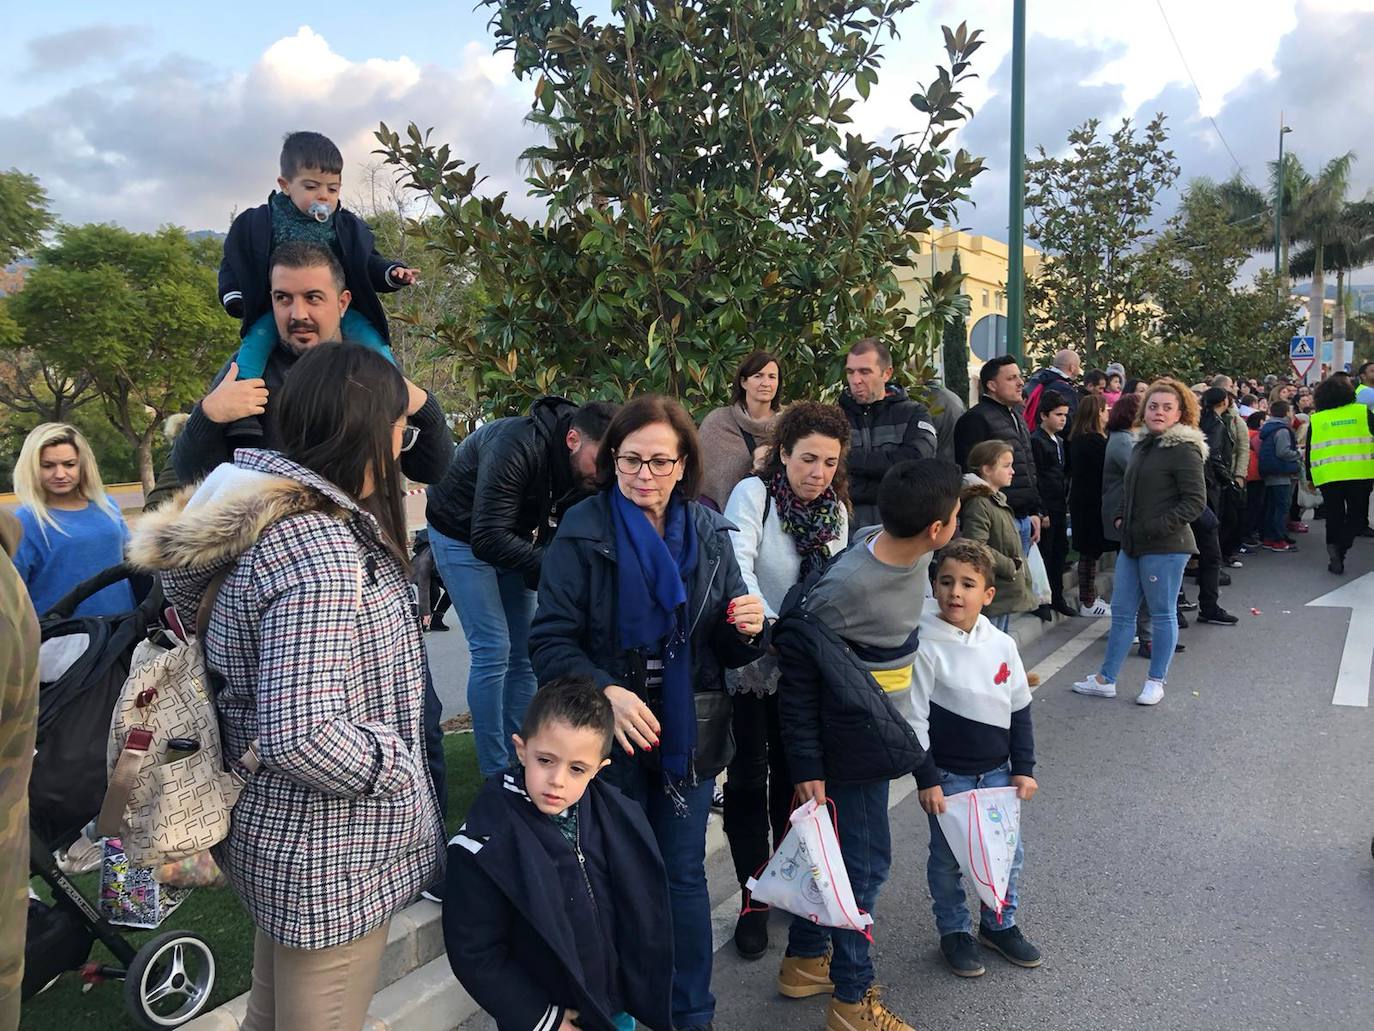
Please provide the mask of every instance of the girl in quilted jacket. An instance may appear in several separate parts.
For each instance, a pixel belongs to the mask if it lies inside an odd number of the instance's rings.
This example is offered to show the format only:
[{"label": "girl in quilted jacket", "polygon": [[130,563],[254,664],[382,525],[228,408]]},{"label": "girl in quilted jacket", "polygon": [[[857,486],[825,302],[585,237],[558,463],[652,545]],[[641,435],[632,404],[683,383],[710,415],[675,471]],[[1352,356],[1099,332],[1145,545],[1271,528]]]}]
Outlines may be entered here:
[{"label": "girl in quilted jacket", "polygon": [[282,452],[241,450],[200,485],[139,522],[130,559],[161,574],[166,593],[189,625],[213,578],[226,574],[202,634],[208,664],[220,681],[216,697],[228,757],[254,751],[259,762],[234,808],[230,833],[214,853],[256,925],[253,982],[243,1030],[358,1031],[375,988],[391,916],[440,874],[444,832],[426,769],[423,731],[424,661],[420,625],[411,608],[398,456],[413,440],[405,416],[407,392],[402,376],[384,357],[354,344],[326,344],[299,358],[276,400]]}]

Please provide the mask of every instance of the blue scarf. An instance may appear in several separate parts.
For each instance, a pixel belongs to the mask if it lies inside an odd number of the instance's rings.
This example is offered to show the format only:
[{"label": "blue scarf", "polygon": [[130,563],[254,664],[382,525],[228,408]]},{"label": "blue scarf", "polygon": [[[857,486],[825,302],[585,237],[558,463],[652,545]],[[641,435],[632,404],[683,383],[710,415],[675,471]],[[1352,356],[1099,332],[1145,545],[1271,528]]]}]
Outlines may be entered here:
[{"label": "blue scarf", "polygon": [[691,772],[697,732],[688,623],[686,579],[695,571],[698,548],[694,522],[683,499],[675,493],[667,509],[664,536],[660,537],[646,515],[614,485],[609,489],[617,557],[617,629],[621,646],[628,649],[642,648],[661,652],[663,664],[663,708],[660,741],[661,765],[671,784],[684,781]]}]

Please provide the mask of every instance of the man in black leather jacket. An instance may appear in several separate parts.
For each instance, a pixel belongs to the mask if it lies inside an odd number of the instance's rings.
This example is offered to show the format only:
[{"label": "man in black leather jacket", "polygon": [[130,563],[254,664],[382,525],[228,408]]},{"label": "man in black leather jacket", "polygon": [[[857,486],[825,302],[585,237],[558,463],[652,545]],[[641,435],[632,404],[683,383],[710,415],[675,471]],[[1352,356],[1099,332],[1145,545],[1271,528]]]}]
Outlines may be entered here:
[{"label": "man in black leather jacket", "polygon": [[534,402],[528,415],[498,419],[480,427],[463,440],[446,475],[429,488],[426,512],[434,558],[462,623],[471,656],[467,701],[473,716],[479,768],[484,777],[505,769],[511,763],[510,734],[516,732],[536,685],[528,654],[528,638],[544,551],[563,512],[595,486],[597,453],[616,406],[601,401],[579,405],[560,397],[543,397]]}]

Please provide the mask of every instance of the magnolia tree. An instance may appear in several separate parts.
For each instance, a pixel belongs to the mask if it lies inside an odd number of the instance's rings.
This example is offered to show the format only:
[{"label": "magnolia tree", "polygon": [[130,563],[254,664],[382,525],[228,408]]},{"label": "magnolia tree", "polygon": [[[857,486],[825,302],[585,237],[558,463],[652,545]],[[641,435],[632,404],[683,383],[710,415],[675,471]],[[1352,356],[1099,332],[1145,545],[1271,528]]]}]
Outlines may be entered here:
[{"label": "magnolia tree", "polygon": [[445,263],[475,270],[484,289],[476,319],[439,330],[445,344],[480,367],[488,410],[509,412],[542,392],[614,399],[649,390],[673,393],[697,411],[723,402],[739,359],[755,348],[767,348],[780,356],[787,396],[828,396],[840,385],[843,349],[863,336],[883,337],[903,368],[929,357],[958,298],[958,277],[942,276],[921,313],[905,309],[896,271],[914,262],[909,235],[953,219],[983,161],[950,146],[951,136],[971,113],[961,92],[981,35],[964,27],[943,30],[947,63],[909,97],[916,130],[880,144],[849,131],[852,108],[877,82],[884,40],[896,36],[896,21],[916,0],[613,0],[609,22],[584,17],[571,0],[487,0],[499,50],[512,52],[516,77],[535,80],[531,120],[547,133],[547,142],[526,150],[530,192],[545,204],[544,218],[530,221],[507,212],[505,195],[482,196],[478,171],[413,124],[403,133],[379,127],[380,153],[410,188],[427,195],[437,216],[409,226]]}]

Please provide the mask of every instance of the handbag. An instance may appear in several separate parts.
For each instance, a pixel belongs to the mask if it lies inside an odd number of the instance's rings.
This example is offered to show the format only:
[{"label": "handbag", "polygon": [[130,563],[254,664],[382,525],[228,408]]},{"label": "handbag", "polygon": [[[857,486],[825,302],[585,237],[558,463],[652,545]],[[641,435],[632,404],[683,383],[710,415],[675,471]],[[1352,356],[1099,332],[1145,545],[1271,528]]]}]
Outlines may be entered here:
[{"label": "handbag", "polygon": [[[697,746],[694,756],[694,770],[698,781],[713,779],[728,766],[735,753],[735,740],[733,730],[733,699],[724,691],[699,691],[694,693],[694,704],[697,726]],[[662,770],[658,751],[639,752],[640,760],[651,770]],[[655,697],[646,702],[660,723],[663,717],[662,697]]]}]

